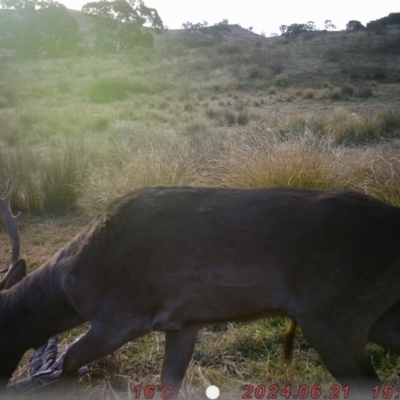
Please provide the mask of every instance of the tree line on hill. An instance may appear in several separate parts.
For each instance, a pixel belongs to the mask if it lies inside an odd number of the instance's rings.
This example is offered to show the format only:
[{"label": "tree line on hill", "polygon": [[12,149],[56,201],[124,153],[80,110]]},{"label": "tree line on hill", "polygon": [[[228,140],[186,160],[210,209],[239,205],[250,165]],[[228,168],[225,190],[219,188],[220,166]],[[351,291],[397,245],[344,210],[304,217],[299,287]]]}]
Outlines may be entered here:
[{"label": "tree line on hill", "polygon": [[[373,31],[376,33],[383,33],[387,25],[393,25],[400,24],[400,13],[391,13],[386,17],[370,22],[365,26],[359,21],[353,20],[349,21],[346,25],[346,31],[357,31],[364,30]],[[299,24],[297,23],[289,25],[282,25],[279,27],[282,36],[296,36],[303,32],[309,32],[314,31],[317,29],[313,21],[310,21],[305,24]],[[336,27],[331,20],[326,20],[324,23],[325,30],[335,29]],[[277,34],[273,34],[273,36],[277,36]]]},{"label": "tree line on hill", "polygon": [[[152,34],[142,28],[151,25],[153,33],[159,34],[163,32],[164,28],[163,22],[156,9],[147,7],[142,0],[103,0],[86,3],[82,8],[83,12],[92,16],[92,31],[94,35],[94,47],[90,49],[79,29],[79,24],[64,5],[52,0],[0,0],[0,5],[3,11],[0,15],[0,47],[16,51],[17,55],[25,58],[50,57],[60,57],[77,54],[82,54],[89,50],[105,53],[114,53],[131,49],[137,46],[153,47],[154,38]],[[188,35],[187,47],[202,47],[212,45],[222,37],[229,30],[227,19],[210,27],[206,22],[194,24],[188,21],[182,25]],[[368,23],[366,27],[356,20],[349,21],[345,28],[349,31],[354,31],[367,29],[376,33],[383,33],[387,25],[400,24],[400,13],[392,13],[385,17]],[[313,21],[303,24],[280,25],[281,36],[296,36],[301,33],[313,31],[317,29]],[[325,20],[324,25],[326,30],[337,28],[330,20]]]},{"label": "tree line on hill", "polygon": [[[3,11],[0,27],[0,47],[14,50],[19,56],[27,58],[35,58],[40,56],[55,57],[61,57],[67,55],[81,54],[88,50],[87,45],[79,30],[79,24],[63,4],[51,0],[0,0]],[[162,33],[164,25],[156,9],[147,7],[142,0],[115,0],[90,2],[84,5],[82,11],[93,16],[93,32],[95,37],[94,50],[100,52],[117,52],[130,49],[137,46],[153,47],[153,35],[142,29],[145,24],[150,25],[155,33]]]}]

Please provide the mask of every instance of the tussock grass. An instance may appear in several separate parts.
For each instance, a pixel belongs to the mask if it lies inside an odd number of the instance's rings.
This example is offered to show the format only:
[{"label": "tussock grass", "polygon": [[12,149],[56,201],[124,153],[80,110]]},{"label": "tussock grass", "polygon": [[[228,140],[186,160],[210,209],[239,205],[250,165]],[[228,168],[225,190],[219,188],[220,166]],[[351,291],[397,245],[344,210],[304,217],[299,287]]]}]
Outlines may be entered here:
[{"label": "tussock grass", "polygon": [[18,125],[17,116],[14,111],[3,111],[0,115],[0,140],[5,141],[9,145],[14,145],[18,143],[20,139],[20,133],[18,129]]},{"label": "tussock grass", "polygon": [[323,189],[346,186],[339,179],[342,175],[338,159],[340,152],[333,152],[329,140],[321,140],[307,130],[303,135],[298,134],[283,138],[273,134],[258,138],[253,138],[252,146],[244,145],[229,162],[227,168],[230,172],[230,185],[242,187],[257,187],[284,186]]},{"label": "tussock grass", "polygon": [[45,164],[43,169],[44,173],[42,180],[43,206],[43,211],[49,213],[59,213],[76,210],[79,200],[82,195],[83,188],[89,160],[88,155],[81,143],[78,146],[71,143],[66,143],[65,149],[51,149],[49,155],[49,159]]},{"label": "tussock grass", "polygon": [[[85,122],[95,135],[84,140],[78,136],[67,142],[56,134],[52,146],[35,149],[20,145],[0,148],[3,180],[12,179],[20,207],[33,213],[43,212],[56,213],[77,208],[79,204],[104,204],[116,195],[138,187],[161,184],[168,185],[194,184],[254,187],[261,186],[287,186],[326,189],[331,187],[359,190],[394,203],[398,202],[397,183],[398,159],[384,147],[374,148],[374,156],[364,156],[373,149],[355,148],[358,143],[379,143],[386,137],[397,137],[400,121],[398,113],[391,111],[383,111],[373,114],[358,114],[341,112],[326,114],[316,113],[305,116],[295,115],[284,120],[273,118],[261,119],[259,128],[255,128],[253,123],[247,126],[254,118],[246,111],[217,110],[209,107],[205,111],[213,117],[208,124],[201,120],[192,120],[182,132],[174,133],[156,131],[145,127],[149,118],[154,121],[154,111],[146,111],[131,122],[109,124],[109,117],[103,116]],[[24,125],[43,123],[43,116],[32,119],[28,114],[23,114],[19,121]],[[105,196],[105,191],[114,194]],[[258,134],[255,129],[262,129]],[[237,127],[233,132],[231,126]]]},{"label": "tussock grass", "polygon": [[13,199],[18,208],[34,214],[41,213],[60,213],[75,210],[82,193],[88,160],[81,142],[78,146],[71,143],[66,143],[63,148],[50,148],[45,156],[42,151],[35,151],[27,147],[20,147],[11,152],[0,148],[1,178],[3,182],[10,180],[14,193]]}]

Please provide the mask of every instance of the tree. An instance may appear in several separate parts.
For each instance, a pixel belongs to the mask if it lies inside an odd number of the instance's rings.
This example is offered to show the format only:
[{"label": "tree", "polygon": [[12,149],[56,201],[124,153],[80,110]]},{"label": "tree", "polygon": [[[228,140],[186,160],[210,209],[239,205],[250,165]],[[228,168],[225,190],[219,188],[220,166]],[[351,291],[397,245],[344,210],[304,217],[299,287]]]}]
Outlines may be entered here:
[{"label": "tree", "polygon": [[316,26],[314,22],[312,21],[308,21],[306,25],[305,23],[305,30],[308,31],[314,31],[316,30]]},{"label": "tree", "polygon": [[182,24],[182,27],[186,30],[190,30],[192,31],[199,30],[202,28],[206,28],[208,25],[207,21],[203,21],[203,23],[198,22],[198,23],[193,24],[192,22],[188,21],[187,22]]},{"label": "tree", "polygon": [[306,24],[297,24],[297,23],[289,25],[289,26],[285,25],[281,25],[279,28],[282,33],[282,36],[296,36],[303,32],[311,31],[315,30],[315,25],[313,21],[310,21]]},{"label": "tree", "polygon": [[92,2],[88,3],[83,6],[82,11],[94,16],[94,31],[96,35],[96,48],[101,51],[112,52],[126,50],[138,46],[143,46],[152,47],[154,39],[151,33],[142,31],[145,24],[149,24],[154,29],[155,33],[162,33],[164,28],[163,23],[157,11],[153,8],[146,7],[142,0],[121,0]]},{"label": "tree", "polygon": [[279,25],[279,30],[280,30],[282,35],[285,35],[287,31],[288,26],[286,25],[281,25],[280,27]]},{"label": "tree", "polygon": [[324,22],[324,26],[326,30],[332,29],[336,29],[336,27],[332,22],[331,20],[325,20]]},{"label": "tree", "polygon": [[400,13],[391,13],[387,16],[374,21],[370,21],[366,26],[366,30],[373,31],[377,34],[383,34],[386,30],[386,26],[389,25],[396,25],[400,24]]},{"label": "tree", "polygon": [[60,4],[51,0],[0,0],[1,7],[5,9],[10,9],[20,11],[26,11],[28,12],[33,11],[37,9],[41,9],[46,8],[51,4]]},{"label": "tree", "polygon": [[350,20],[346,25],[346,30],[351,31],[353,31],[362,30],[366,28],[361,24],[361,22],[354,20]]},{"label": "tree", "polygon": [[4,47],[16,50],[17,54],[23,57],[31,58],[35,58],[39,56],[58,57],[68,54],[79,52],[82,50],[78,23],[70,14],[64,5],[54,2],[31,2],[23,0],[13,0],[6,3],[3,1],[3,7],[10,7],[11,9],[18,10],[19,17],[11,14],[9,19],[2,22],[0,29],[0,44]]}]

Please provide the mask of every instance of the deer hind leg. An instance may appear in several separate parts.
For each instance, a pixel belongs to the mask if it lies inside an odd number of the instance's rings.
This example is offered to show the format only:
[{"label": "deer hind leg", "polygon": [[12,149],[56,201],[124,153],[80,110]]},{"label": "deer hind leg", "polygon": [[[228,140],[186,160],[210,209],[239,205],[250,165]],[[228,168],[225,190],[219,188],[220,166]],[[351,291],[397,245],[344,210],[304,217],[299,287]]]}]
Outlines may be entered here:
[{"label": "deer hind leg", "polygon": [[116,350],[129,341],[149,333],[151,329],[132,327],[132,323],[124,325],[120,323],[116,324],[107,322],[107,323],[97,321],[93,321],[91,327],[85,335],[73,345],[69,349],[66,353],[59,382],[59,388],[65,389],[68,383],[74,376],[77,371],[83,366],[108,354]]},{"label": "deer hind leg", "polygon": [[165,353],[164,358],[161,381],[163,386],[171,386],[171,392],[173,392],[173,398],[177,398],[179,394],[179,391],[192,355],[198,331],[198,327],[193,327],[189,329],[170,331],[166,331]]},{"label": "deer hind leg", "polygon": [[319,320],[308,324],[303,324],[298,320],[304,336],[319,354],[324,364],[337,381],[342,385],[349,385],[350,391],[350,398],[358,398],[367,399],[372,398],[373,393],[371,390],[373,386],[380,383],[379,379],[368,359],[365,350],[367,335],[355,322],[354,327],[345,326],[342,328],[337,324],[324,324],[324,321]]},{"label": "deer hind leg", "polygon": [[376,321],[370,330],[368,337],[368,340],[373,342],[383,347],[388,350],[400,355],[400,302],[390,309]]}]

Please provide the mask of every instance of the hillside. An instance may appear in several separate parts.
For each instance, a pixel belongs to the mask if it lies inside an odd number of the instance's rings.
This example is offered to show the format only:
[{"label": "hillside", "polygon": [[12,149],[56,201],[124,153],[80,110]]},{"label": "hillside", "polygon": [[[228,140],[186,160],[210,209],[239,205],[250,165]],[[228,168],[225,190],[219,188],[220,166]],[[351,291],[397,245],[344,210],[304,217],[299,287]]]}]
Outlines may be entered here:
[{"label": "hillside", "polygon": [[[279,186],[325,189],[332,188],[359,191],[400,207],[400,28],[394,25],[381,32],[308,32],[297,36],[264,38],[237,26],[228,25],[223,31],[199,31],[171,30],[156,36],[154,48],[138,47],[126,52],[112,53],[87,52],[69,57],[48,58],[43,54],[36,59],[19,58],[7,50],[0,54],[0,198],[8,183],[13,187],[12,205],[14,212],[20,211],[21,253],[28,263],[29,270],[35,270],[53,254],[111,201],[133,189],[156,185],[187,185],[233,187],[256,187]],[[222,400],[242,398],[245,384],[257,385],[275,383],[281,387],[320,384],[327,390],[335,382],[313,349],[299,332],[295,341],[293,362],[289,367],[283,362],[282,345],[287,320],[275,318],[249,324],[231,323],[203,329],[197,342],[184,387],[186,398],[204,398],[204,388],[210,384],[219,385]],[[78,380],[76,397],[84,399],[131,399],[136,385],[159,384],[164,342],[163,333],[154,333],[128,344],[116,352],[90,365],[90,372]],[[366,349],[381,379],[399,388],[400,361],[397,356],[371,343]],[[89,47],[94,43],[91,18],[79,12],[71,11]],[[7,265],[10,245],[6,230],[0,226],[0,267]],[[86,330],[86,326],[60,335],[62,349]],[[12,379],[19,380],[28,375],[30,352],[23,359]]]}]

